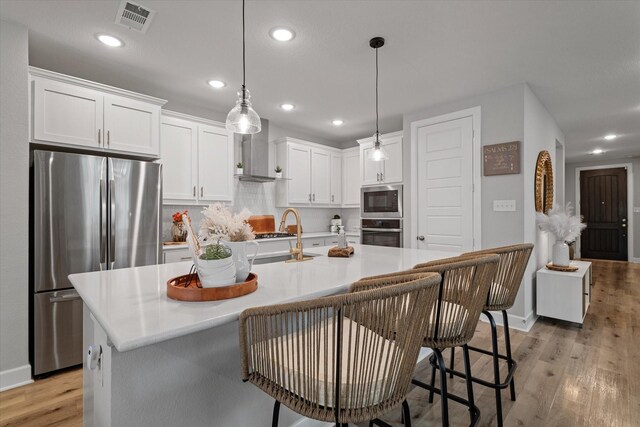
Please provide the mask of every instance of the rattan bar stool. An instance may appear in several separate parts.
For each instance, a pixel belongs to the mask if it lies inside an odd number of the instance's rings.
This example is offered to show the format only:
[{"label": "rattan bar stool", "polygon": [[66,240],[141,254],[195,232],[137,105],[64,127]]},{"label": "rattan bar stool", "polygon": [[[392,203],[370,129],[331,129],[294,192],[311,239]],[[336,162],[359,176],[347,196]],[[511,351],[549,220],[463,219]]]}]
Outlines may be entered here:
[{"label": "rattan bar stool", "polygon": [[401,404],[406,427],[410,425],[409,408],[405,399],[432,308],[437,300],[440,274],[416,274],[381,280],[386,286],[375,286],[374,289],[306,301],[252,308],[244,311],[240,317],[240,345],[242,357],[242,379],[250,382],[275,399],[272,426],[277,427],[281,404],[306,417],[327,422],[334,422],[339,426],[373,420],[377,425],[386,426],[378,417]]},{"label": "rattan bar stool", "polygon": [[[437,265],[426,266],[419,269],[393,273],[394,275],[436,272],[443,276],[438,291],[438,300],[431,311],[428,326],[425,330],[422,346],[433,349],[432,365],[437,364],[440,370],[440,389],[436,388],[433,376],[429,385],[414,378],[412,383],[433,393],[441,394],[442,425],[449,426],[448,405],[449,399],[468,406],[470,418],[470,425],[476,425],[480,418],[480,412],[474,402],[472,381],[467,379],[467,400],[447,392],[446,366],[442,353],[447,348],[463,346],[465,370],[470,373],[470,364],[467,344],[473,337],[491,281],[494,276],[499,258],[496,254],[469,258],[451,258],[437,261]],[[383,275],[364,279],[361,281],[380,279],[392,275]]]},{"label": "rattan bar stool", "polygon": [[[498,427],[503,426],[501,390],[509,387],[511,400],[516,401],[514,374],[518,364],[512,359],[509,331],[507,309],[512,307],[521,284],[534,244],[519,244],[466,253],[460,257],[473,257],[488,254],[498,254],[500,259],[496,273],[492,280],[490,290],[485,304],[482,313],[486,315],[490,323],[492,342],[492,351],[471,346],[467,346],[470,350],[493,356],[494,380],[491,382],[471,376],[472,381],[494,389],[496,402],[496,416]],[[496,323],[490,311],[502,311],[506,355],[499,354]],[[456,375],[465,378],[465,374],[454,370],[455,358],[455,348],[452,347],[449,372],[451,376]],[[508,371],[505,379],[501,383],[499,361],[501,359],[507,361]],[[430,263],[417,266],[416,267],[426,266]],[[436,374],[434,368],[431,374]]]}]

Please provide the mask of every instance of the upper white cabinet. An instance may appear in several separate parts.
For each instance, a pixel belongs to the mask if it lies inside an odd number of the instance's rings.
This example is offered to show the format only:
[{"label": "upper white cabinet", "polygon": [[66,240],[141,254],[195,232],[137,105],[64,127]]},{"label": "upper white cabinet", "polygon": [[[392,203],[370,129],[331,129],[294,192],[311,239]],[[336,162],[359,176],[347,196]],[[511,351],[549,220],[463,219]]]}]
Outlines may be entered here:
[{"label": "upper white cabinet", "polygon": [[340,206],[341,194],[341,160],[342,155],[341,150],[331,148],[305,141],[289,138],[283,138],[276,141],[276,163],[282,166],[284,180],[278,182],[276,203],[278,207],[299,206],[312,206],[323,207]]},{"label": "upper white cabinet", "polygon": [[159,146],[160,118],[161,107],[166,101],[108,86],[32,67],[30,71],[31,91],[31,140],[34,142],[76,146],[102,151],[114,151],[152,157],[158,157],[160,153]]},{"label": "upper white cabinet", "polygon": [[177,113],[166,111],[162,114],[161,135],[161,160],[163,164],[163,198],[165,203],[190,204],[233,200],[233,142],[231,134],[225,129],[224,124]]},{"label": "upper white cabinet", "polygon": [[388,160],[378,162],[369,160],[368,156],[373,148],[373,137],[357,140],[360,145],[361,171],[361,185],[372,185],[396,183],[401,183],[403,179],[402,170],[402,131],[392,133],[381,135],[381,145],[386,151],[388,156]]},{"label": "upper white cabinet", "polygon": [[343,167],[342,178],[342,206],[349,207],[358,207],[360,204],[360,198],[361,176],[360,169],[361,165],[360,158],[360,149],[356,146],[355,148],[344,150],[342,162]]},{"label": "upper white cabinet", "polygon": [[343,170],[342,166],[343,162],[343,153],[331,152],[331,166],[330,170],[331,184],[331,197],[330,204],[336,206],[340,206],[342,203],[342,181],[343,183],[342,174]]}]

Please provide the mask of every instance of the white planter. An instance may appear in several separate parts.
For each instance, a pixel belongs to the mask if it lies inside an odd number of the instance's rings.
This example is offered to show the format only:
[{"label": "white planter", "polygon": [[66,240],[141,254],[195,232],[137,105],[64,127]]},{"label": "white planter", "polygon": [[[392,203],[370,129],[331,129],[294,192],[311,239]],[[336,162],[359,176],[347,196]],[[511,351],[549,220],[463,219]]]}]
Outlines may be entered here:
[{"label": "white planter", "polygon": [[236,168],[236,175],[243,175],[244,173],[244,169],[242,168]]},{"label": "white planter", "polygon": [[[255,258],[258,252],[259,243],[254,240],[249,240],[251,241],[229,242],[225,241],[224,244],[228,246],[231,250],[233,259],[235,263],[236,275],[236,283],[242,283],[246,280],[251,270]],[[247,254],[247,245],[251,245],[255,245],[255,251],[250,260]]]},{"label": "white planter", "polygon": [[276,172],[275,174],[275,178],[278,179],[282,178],[283,175],[282,172]]},{"label": "white planter", "polygon": [[228,258],[216,260],[208,260],[198,259],[198,274],[203,287],[207,288],[228,286],[234,284],[236,280],[236,270],[235,263],[232,257],[228,257]]},{"label": "white planter", "polygon": [[559,240],[553,245],[552,252],[552,263],[557,266],[564,266],[566,267],[570,265],[569,252],[569,246],[563,241]]}]

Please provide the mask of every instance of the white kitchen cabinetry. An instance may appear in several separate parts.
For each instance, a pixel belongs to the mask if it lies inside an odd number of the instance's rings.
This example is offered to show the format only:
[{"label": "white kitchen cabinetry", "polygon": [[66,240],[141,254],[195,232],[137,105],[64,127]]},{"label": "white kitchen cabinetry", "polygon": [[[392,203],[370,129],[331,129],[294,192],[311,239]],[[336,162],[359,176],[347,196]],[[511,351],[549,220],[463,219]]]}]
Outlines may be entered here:
[{"label": "white kitchen cabinetry", "polygon": [[374,148],[373,137],[357,140],[360,145],[361,173],[361,185],[375,185],[397,183],[401,183],[403,179],[402,168],[402,131],[386,134],[380,136],[382,146],[386,151],[388,156],[388,160],[378,162],[369,160],[368,155]]},{"label": "white kitchen cabinetry", "polygon": [[165,204],[178,203],[194,204],[233,200],[233,141],[230,133],[225,129],[224,124],[165,110],[162,117],[161,138],[163,173],[163,199]]},{"label": "white kitchen cabinetry", "polygon": [[582,324],[590,303],[591,263],[582,261],[571,261],[571,265],[577,266],[578,270],[574,272],[565,272],[549,270],[545,267],[537,271],[536,278],[536,291],[537,299],[536,310],[538,315]]},{"label": "white kitchen cabinetry", "polygon": [[334,206],[341,206],[342,202],[342,171],[343,157],[342,153],[331,152],[330,156],[331,160],[330,175],[331,195],[330,204]]},{"label": "white kitchen cabinetry", "polygon": [[347,207],[360,207],[360,194],[361,180],[360,169],[361,165],[360,158],[360,149],[356,147],[351,149],[344,150],[342,162],[343,167],[342,176],[342,206]]},{"label": "white kitchen cabinetry", "polygon": [[163,254],[164,256],[164,264],[170,263],[181,262],[192,260],[192,258],[187,247],[181,248],[179,249],[165,249]]},{"label": "white kitchen cabinetry", "polygon": [[70,146],[78,146],[102,152],[109,151],[153,157],[159,157],[160,108],[166,101],[108,86],[32,67],[30,68],[31,142]]},{"label": "white kitchen cabinetry", "polygon": [[[340,205],[341,194],[341,150],[335,149],[312,143],[287,137],[275,141],[276,147],[276,163],[283,166],[283,174],[284,180],[277,182],[277,207],[300,206],[331,207]],[[338,172],[333,172],[336,167]]]}]

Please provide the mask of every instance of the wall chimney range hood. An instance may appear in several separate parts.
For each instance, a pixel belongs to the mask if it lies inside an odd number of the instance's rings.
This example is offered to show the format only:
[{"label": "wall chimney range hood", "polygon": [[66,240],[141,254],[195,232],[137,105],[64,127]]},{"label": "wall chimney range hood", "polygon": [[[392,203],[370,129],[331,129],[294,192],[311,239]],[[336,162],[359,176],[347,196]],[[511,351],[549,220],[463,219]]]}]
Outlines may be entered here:
[{"label": "wall chimney range hood", "polygon": [[261,119],[261,132],[254,134],[234,134],[234,143],[236,150],[240,149],[243,166],[244,174],[235,176],[241,181],[254,182],[273,182],[277,178],[269,176],[269,122],[265,119]]}]

